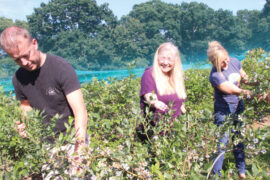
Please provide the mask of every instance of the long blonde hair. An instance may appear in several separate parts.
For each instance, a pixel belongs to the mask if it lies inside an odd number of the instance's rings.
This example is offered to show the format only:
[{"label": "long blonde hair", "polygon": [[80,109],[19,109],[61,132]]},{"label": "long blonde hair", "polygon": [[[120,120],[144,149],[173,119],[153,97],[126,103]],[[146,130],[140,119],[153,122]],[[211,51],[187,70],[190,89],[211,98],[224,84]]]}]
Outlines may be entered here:
[{"label": "long blonde hair", "polygon": [[[184,99],[186,98],[186,94],[184,82],[184,74],[181,61],[180,54],[178,49],[174,44],[170,42],[166,42],[166,43],[161,44],[158,48],[155,54],[153,62],[153,67],[152,74],[155,80],[156,86],[157,86],[157,90],[160,95],[171,94],[176,93],[179,98]],[[158,61],[159,53],[165,49],[170,51],[171,53],[172,59],[176,61],[174,67],[169,74],[169,80],[168,77],[162,71],[159,65]]]},{"label": "long blonde hair", "polygon": [[207,54],[209,61],[213,64],[211,65],[215,66],[218,72],[221,73],[222,67],[221,69],[222,63],[222,62],[225,56],[228,57],[229,57],[229,55],[226,49],[217,41],[212,41],[208,43],[208,47]]}]

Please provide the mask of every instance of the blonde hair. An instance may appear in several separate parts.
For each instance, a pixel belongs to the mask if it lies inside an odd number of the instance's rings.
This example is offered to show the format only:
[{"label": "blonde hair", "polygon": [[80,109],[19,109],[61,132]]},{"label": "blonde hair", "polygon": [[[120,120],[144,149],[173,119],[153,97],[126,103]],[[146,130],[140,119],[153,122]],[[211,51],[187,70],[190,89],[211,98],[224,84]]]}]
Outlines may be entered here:
[{"label": "blonde hair", "polygon": [[[184,82],[184,73],[182,67],[179,50],[178,49],[174,44],[170,42],[166,42],[166,43],[161,44],[156,51],[153,62],[153,67],[152,74],[155,80],[156,86],[157,86],[157,90],[160,95],[171,94],[176,93],[178,97],[184,99],[187,97],[186,94]],[[172,70],[169,74],[169,81],[167,76],[163,73],[159,65],[158,60],[159,55],[162,50],[169,50],[171,53],[171,58],[176,61],[175,62],[174,68]]]},{"label": "blonde hair", "polygon": [[209,61],[213,64],[211,65],[215,66],[218,72],[221,73],[222,67],[221,69],[222,62],[225,56],[228,57],[229,57],[229,55],[226,49],[217,41],[212,41],[208,43],[208,47],[207,54]]},{"label": "blonde hair", "polygon": [[32,37],[28,31],[24,28],[19,26],[10,26],[3,31],[0,36],[0,44],[2,48],[6,51],[8,51],[13,50],[18,51],[18,46],[19,40],[18,42],[18,37],[22,37],[30,42],[31,42],[33,38]]}]

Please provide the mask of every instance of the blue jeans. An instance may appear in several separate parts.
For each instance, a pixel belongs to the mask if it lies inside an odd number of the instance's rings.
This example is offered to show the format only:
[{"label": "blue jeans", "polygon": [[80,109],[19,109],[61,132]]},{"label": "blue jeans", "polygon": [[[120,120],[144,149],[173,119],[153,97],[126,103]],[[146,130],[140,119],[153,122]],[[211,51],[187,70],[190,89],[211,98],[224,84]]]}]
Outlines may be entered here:
[{"label": "blue jeans", "polygon": [[[215,102],[214,109],[215,122],[214,123],[218,126],[222,125],[225,120],[226,122],[226,116],[231,115],[233,118],[234,124],[235,126],[238,122],[238,115],[244,111],[244,105],[242,100],[241,99],[238,103],[228,104],[221,104],[217,102]],[[233,151],[236,163],[236,166],[238,169],[239,174],[245,173],[245,161],[244,144],[240,143],[233,147]],[[217,147],[218,145],[218,155],[221,153],[226,151],[226,145],[228,144],[229,138],[229,132],[226,132],[226,133],[222,135],[221,140],[220,138]],[[224,153],[216,162],[213,168],[214,173],[219,175],[220,177],[221,173],[220,172],[222,168],[224,157]],[[223,144],[223,146],[221,149],[221,144]]]}]

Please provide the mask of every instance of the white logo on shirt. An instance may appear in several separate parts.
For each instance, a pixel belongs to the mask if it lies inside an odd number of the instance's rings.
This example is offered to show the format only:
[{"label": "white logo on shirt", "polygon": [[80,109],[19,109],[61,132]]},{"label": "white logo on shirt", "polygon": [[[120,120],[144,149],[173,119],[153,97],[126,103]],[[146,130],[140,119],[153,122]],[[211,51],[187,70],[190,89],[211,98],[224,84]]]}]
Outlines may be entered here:
[{"label": "white logo on shirt", "polygon": [[50,96],[54,96],[58,94],[60,92],[55,88],[50,87],[46,90],[46,94]]},{"label": "white logo on shirt", "polygon": [[228,78],[229,82],[234,83],[232,84],[238,85],[240,82],[240,78],[241,80],[240,75],[239,73],[233,73],[231,74],[230,74]]}]

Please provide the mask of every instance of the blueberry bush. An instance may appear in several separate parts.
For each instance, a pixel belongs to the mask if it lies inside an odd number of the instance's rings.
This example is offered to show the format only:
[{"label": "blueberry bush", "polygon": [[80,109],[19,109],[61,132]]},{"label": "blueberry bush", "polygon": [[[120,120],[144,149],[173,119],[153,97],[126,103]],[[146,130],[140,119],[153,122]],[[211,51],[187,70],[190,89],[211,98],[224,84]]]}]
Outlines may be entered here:
[{"label": "blueberry bush", "polygon": [[[139,105],[140,78],[136,78],[131,73],[129,77],[122,79],[112,79],[100,81],[93,79],[91,83],[82,85],[83,92],[88,113],[88,123],[87,132],[90,138],[90,144],[84,148],[79,165],[83,173],[69,175],[68,170],[71,165],[71,161],[66,152],[65,145],[74,143],[74,129],[67,125],[68,133],[65,135],[61,134],[55,138],[53,145],[46,140],[54,135],[52,128],[57,118],[53,118],[51,126],[45,127],[42,123],[42,114],[37,111],[30,112],[25,118],[21,120],[21,113],[18,107],[18,103],[12,95],[0,94],[0,179],[21,179],[29,177],[40,179],[52,171],[56,172],[51,178],[62,177],[68,179],[77,177],[88,179],[194,179],[209,179],[214,178],[211,174],[213,163],[217,155],[217,145],[218,137],[225,131],[235,131],[239,132],[236,138],[229,142],[222,172],[222,179],[236,179],[238,175],[231,152],[233,145],[239,142],[244,142],[246,146],[246,152],[247,174],[250,179],[263,179],[268,177],[270,168],[269,137],[269,127],[254,128],[253,123],[262,121],[269,113],[270,106],[265,100],[255,95],[259,94],[266,97],[269,91],[269,55],[261,49],[249,51],[242,63],[251,80],[260,84],[250,89],[255,93],[252,98],[245,100],[246,110],[239,118],[241,125],[235,127],[229,119],[223,126],[218,128],[213,123],[213,90],[208,79],[210,70],[185,70],[185,82],[188,96],[186,103],[187,113],[174,120],[173,125],[169,124],[171,112],[160,121],[156,127],[151,126],[147,120],[143,117]],[[21,138],[16,131],[14,125],[17,120],[25,121],[27,132],[27,138]],[[149,140],[142,142],[138,137],[136,130],[139,124],[143,124],[146,132],[150,132],[153,134],[144,133]],[[153,114],[147,111],[147,115],[150,119]],[[72,124],[72,117],[69,124]]]}]

